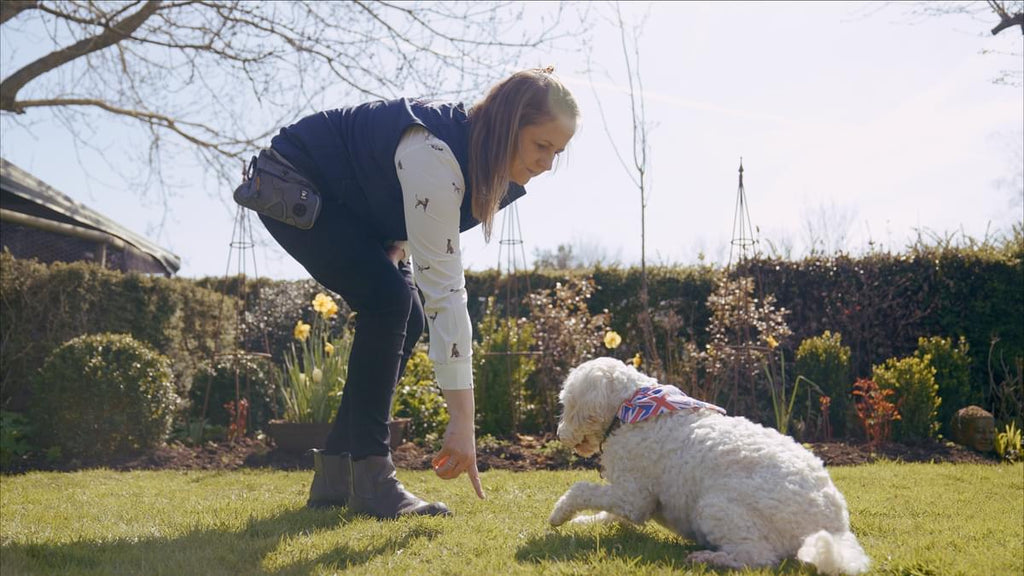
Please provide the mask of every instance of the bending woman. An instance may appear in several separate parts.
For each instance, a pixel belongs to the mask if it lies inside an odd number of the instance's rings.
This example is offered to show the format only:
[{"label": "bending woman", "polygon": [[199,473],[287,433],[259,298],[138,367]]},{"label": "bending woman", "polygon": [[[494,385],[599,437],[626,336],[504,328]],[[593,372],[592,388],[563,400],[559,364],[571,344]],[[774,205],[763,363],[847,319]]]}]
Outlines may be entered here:
[{"label": "bending woman", "polygon": [[468,312],[459,234],[481,223],[489,240],[496,211],[524,195],[527,181],[549,170],[575,132],[579,112],[575,99],[547,68],[521,71],[493,86],[484,100],[467,111],[462,104],[408,99],[375,102],[317,113],[288,126],[272,139],[271,148],[311,181],[322,196],[322,210],[312,227],[304,230],[265,216],[260,217],[273,238],[321,284],[340,295],[357,314],[355,333],[342,400],[323,451],[315,453],[315,471],[308,506],[348,506],[351,510],[384,519],[409,514],[450,515],[444,503],[428,503],[403,489],[390,456],[388,423],[394,390],[426,322],[430,336],[429,354],[450,415],[441,450],[433,460],[436,475],[450,480],[466,472],[479,498],[485,497],[477,471],[472,363],[472,329]]}]

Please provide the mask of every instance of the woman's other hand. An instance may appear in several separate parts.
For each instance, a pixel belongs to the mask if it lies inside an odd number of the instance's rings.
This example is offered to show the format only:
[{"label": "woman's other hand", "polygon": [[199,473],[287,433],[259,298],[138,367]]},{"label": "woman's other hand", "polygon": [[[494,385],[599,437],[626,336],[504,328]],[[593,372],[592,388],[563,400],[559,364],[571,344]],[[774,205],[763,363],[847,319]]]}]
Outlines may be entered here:
[{"label": "woman's other hand", "polygon": [[397,268],[400,261],[406,260],[408,256],[406,251],[407,243],[406,241],[398,241],[386,248],[386,253],[388,257]]}]

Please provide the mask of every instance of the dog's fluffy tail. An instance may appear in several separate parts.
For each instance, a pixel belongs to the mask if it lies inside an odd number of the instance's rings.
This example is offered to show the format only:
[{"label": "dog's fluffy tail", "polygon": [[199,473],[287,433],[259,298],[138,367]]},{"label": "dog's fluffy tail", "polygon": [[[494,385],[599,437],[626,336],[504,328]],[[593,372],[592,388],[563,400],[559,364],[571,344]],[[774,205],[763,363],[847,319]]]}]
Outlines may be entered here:
[{"label": "dog's fluffy tail", "polygon": [[840,534],[834,534],[822,530],[807,537],[797,554],[797,558],[803,562],[814,565],[819,571],[830,576],[849,575],[856,575],[865,573],[869,568],[870,560],[852,533],[848,531]]}]

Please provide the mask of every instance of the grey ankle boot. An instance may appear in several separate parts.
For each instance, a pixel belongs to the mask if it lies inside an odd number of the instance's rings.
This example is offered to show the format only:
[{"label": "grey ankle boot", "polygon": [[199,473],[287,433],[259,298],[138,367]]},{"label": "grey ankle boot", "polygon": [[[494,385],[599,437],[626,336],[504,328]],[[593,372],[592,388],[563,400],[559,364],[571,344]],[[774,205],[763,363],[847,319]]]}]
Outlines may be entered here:
[{"label": "grey ankle boot", "polygon": [[321,450],[314,449],[314,476],[311,486],[307,507],[312,508],[341,507],[346,505],[350,497],[352,472],[351,467],[351,461],[349,453],[343,453],[339,455],[332,455],[326,454]]},{"label": "grey ankle boot", "polygon": [[352,491],[348,506],[350,511],[369,515],[379,519],[392,519],[405,515],[449,516],[452,512],[442,503],[429,503],[409,493],[397,479],[395,466],[390,455],[386,456],[370,456],[364,459],[352,462]]}]

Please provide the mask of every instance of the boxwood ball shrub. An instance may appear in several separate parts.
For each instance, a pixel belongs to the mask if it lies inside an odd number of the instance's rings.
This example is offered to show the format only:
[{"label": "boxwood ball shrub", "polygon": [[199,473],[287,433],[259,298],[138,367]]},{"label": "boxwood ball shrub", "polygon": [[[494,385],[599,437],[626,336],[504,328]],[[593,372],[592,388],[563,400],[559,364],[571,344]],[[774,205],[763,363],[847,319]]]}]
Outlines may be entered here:
[{"label": "boxwood ball shrub", "polygon": [[829,418],[834,435],[840,437],[845,437],[848,432],[848,422],[852,420],[852,380],[850,376],[850,348],[843,345],[841,335],[826,330],[822,335],[805,339],[800,345],[796,354],[796,374],[808,379],[816,384],[823,394],[829,397]]},{"label": "boxwood ball shrub", "polygon": [[935,370],[935,378],[941,403],[938,412],[938,420],[941,430],[947,435],[951,433],[950,422],[957,411],[967,406],[981,403],[981,395],[974,392],[971,385],[971,360],[968,343],[962,336],[956,342],[952,338],[934,337],[918,339],[918,346],[914,357],[927,361]]},{"label": "boxwood ball shrub", "polygon": [[894,390],[893,399],[901,418],[894,422],[893,439],[897,441],[914,441],[933,438],[938,430],[937,414],[941,401],[938,395],[938,387],[935,380],[935,370],[929,363],[929,358],[908,357],[899,359],[891,358],[883,364],[873,368],[872,378],[881,389]]},{"label": "boxwood ball shrub", "polygon": [[129,335],[104,333],[75,337],[57,348],[46,360],[35,381],[32,410],[34,426],[44,446],[57,447],[64,458],[103,458],[153,447],[164,441],[169,433],[174,412],[179,401],[175,392],[169,360]]}]

